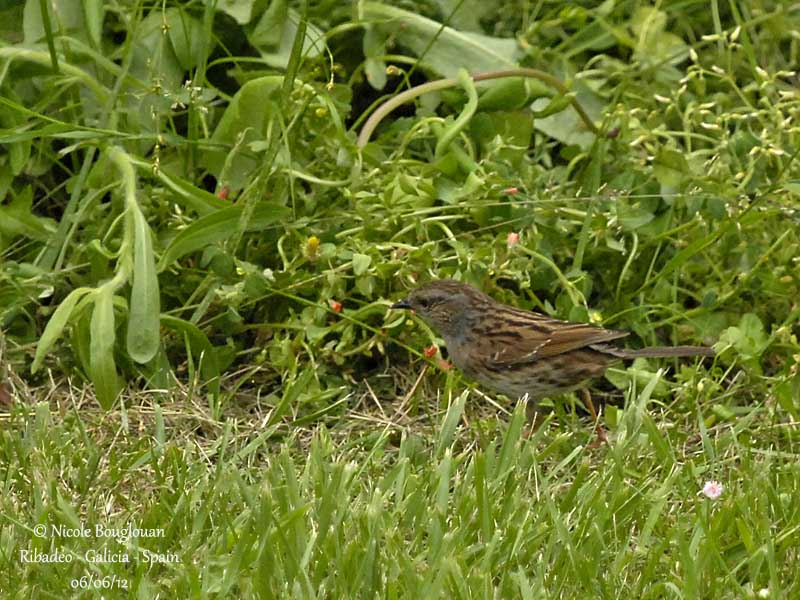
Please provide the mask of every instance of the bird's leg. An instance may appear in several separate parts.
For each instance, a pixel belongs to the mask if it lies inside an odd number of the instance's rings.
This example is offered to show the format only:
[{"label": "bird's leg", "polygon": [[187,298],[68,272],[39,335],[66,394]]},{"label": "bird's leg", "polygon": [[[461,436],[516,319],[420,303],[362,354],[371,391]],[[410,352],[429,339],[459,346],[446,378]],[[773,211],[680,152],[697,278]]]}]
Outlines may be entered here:
[{"label": "bird's leg", "polygon": [[585,387],[580,390],[583,403],[593,420],[595,427],[597,438],[589,447],[599,447],[600,444],[604,443],[608,444],[608,439],[605,430],[600,421],[589,391]]}]

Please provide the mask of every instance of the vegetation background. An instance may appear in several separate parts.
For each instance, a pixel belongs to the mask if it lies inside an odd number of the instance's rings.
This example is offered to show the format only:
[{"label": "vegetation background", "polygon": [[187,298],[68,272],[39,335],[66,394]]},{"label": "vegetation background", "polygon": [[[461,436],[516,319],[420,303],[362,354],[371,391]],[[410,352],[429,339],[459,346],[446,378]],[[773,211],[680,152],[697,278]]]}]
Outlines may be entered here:
[{"label": "vegetation background", "polygon": [[[586,1],[516,0],[174,2],[32,0],[0,4],[0,423],[0,590],[6,597],[385,598],[800,598],[800,346],[798,342],[800,150],[798,74],[800,4],[775,0]],[[527,437],[522,407],[469,386],[447,363],[431,332],[411,317],[388,310],[416,281],[455,276],[515,305],[631,331],[630,344],[715,343],[715,361],[638,361],[594,383],[611,443],[591,450],[592,425],[568,396],[545,427]],[[106,537],[94,527],[151,529],[156,535]],[[383,103],[421,84],[425,93],[391,110]],[[477,84],[464,73],[505,74]],[[722,484],[721,495],[701,492],[709,480]]]}]

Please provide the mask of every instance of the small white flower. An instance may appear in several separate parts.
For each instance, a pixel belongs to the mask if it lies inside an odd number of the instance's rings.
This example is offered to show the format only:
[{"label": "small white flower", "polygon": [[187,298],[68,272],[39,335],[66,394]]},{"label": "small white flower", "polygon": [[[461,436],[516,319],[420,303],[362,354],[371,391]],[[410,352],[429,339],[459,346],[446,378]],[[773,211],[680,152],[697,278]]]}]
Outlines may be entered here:
[{"label": "small white flower", "polygon": [[758,597],[761,598],[769,598],[770,594],[769,589],[767,588],[763,588],[758,591]]},{"label": "small white flower", "polygon": [[703,494],[710,499],[715,500],[719,498],[723,494],[724,486],[718,481],[711,480],[713,481],[707,481],[704,485],[702,491]]}]

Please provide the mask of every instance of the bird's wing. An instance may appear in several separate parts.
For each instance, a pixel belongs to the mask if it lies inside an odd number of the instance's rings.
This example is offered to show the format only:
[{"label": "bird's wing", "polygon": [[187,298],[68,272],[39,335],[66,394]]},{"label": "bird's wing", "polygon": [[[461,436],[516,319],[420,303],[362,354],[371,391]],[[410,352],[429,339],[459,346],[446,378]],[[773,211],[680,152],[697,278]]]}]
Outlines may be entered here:
[{"label": "bird's wing", "polygon": [[486,346],[486,354],[492,357],[490,363],[496,368],[504,368],[561,354],[580,348],[621,338],[627,336],[628,332],[609,330],[583,323],[576,323],[554,319],[541,314],[520,310],[513,310],[506,313],[494,330],[479,341]]}]

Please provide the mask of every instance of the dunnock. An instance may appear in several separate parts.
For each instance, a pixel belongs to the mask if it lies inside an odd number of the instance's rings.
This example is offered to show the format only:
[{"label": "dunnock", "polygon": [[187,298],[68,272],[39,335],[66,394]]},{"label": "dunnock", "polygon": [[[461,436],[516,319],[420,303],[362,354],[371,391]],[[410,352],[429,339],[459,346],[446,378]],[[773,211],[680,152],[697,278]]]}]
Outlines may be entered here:
[{"label": "dunnock", "polygon": [[[475,288],[460,282],[445,279],[428,282],[415,289],[408,298],[393,304],[391,308],[412,310],[444,338],[451,360],[464,374],[491,389],[517,399],[525,394],[534,404],[540,398],[581,388],[588,379],[601,375],[610,364],[621,359],[698,356],[715,356],[713,349],[701,346],[652,347],[634,350],[617,347],[613,342],[627,336],[627,332],[610,330],[586,324],[563,321],[500,303]],[[595,415],[592,404],[586,407]]]}]

